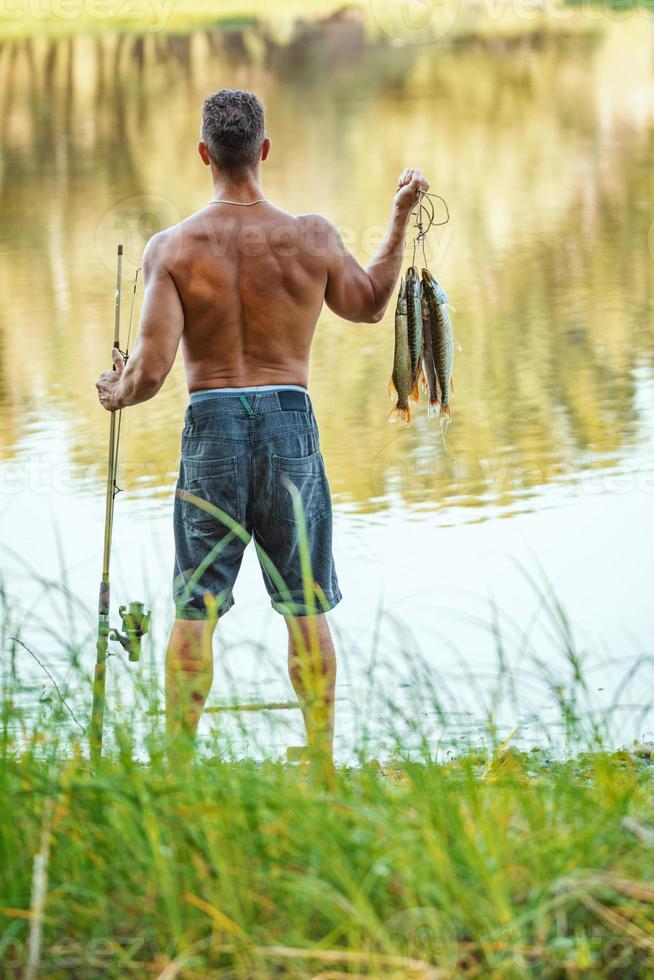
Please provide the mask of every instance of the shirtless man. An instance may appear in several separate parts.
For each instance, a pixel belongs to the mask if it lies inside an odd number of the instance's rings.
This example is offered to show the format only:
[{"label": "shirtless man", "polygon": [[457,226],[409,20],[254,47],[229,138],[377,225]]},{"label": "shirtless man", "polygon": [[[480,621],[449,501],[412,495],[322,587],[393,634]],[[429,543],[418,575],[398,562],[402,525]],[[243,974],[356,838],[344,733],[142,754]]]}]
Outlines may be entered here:
[{"label": "shirtless man", "polygon": [[[346,249],[336,227],[316,213],[292,217],[264,198],[260,172],[272,145],[265,132],[263,105],[253,93],[225,89],[208,97],[203,106],[199,154],[213,181],[213,198],[204,209],[150,239],[143,257],[145,295],[137,341],[126,365],[117,349],[113,351],[114,370],[102,374],[97,384],[100,402],[110,412],[151,399],[161,388],[181,343],[190,398],[185,418],[174,520],[176,552],[174,591],[176,614],[166,660],[167,727],[172,739],[193,738],[213,679],[212,638],[218,619],[233,605],[232,590],[246,545],[253,535],[271,605],[285,617],[289,634],[289,674],[303,710],[310,756],[331,769],[334,719],[335,654],[325,613],[341,599],[332,554],[331,502],[307,387],[311,341],[324,301],[336,315],[353,322],[376,323],[382,319],[401,271],[407,225],[420,190],[430,186],[418,170],[406,169],[400,176],[385,239],[365,270]],[[312,566],[308,585],[298,542],[302,534],[308,546]]]}]

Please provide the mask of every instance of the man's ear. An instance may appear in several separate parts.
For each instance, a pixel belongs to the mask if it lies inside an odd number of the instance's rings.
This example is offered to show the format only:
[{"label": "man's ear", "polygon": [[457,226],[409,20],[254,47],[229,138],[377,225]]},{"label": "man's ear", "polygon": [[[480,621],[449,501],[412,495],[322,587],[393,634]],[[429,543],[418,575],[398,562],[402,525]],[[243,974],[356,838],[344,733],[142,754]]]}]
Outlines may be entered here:
[{"label": "man's ear", "polygon": [[202,140],[198,144],[198,152],[205,166],[209,166],[211,161],[208,152],[206,145]]},{"label": "man's ear", "polygon": [[269,154],[271,146],[271,142],[270,137],[266,136],[263,141],[261,153],[261,160],[264,161],[266,160]]}]

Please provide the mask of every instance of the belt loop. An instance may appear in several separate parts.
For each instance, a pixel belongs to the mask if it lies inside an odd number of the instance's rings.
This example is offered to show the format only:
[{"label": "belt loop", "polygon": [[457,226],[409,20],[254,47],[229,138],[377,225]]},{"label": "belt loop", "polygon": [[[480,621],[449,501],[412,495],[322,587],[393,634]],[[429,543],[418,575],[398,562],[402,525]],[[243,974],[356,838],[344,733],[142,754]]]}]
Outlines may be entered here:
[{"label": "belt loop", "polygon": [[193,417],[192,407],[190,402],[186,410],[186,417],[185,422],[188,424],[192,424],[194,420]]},{"label": "belt loop", "polygon": [[[254,409],[250,404],[248,398],[244,395],[240,395],[239,399],[246,410],[250,418],[254,417],[255,413]],[[257,396],[255,395],[252,401],[256,404],[256,400]]]}]

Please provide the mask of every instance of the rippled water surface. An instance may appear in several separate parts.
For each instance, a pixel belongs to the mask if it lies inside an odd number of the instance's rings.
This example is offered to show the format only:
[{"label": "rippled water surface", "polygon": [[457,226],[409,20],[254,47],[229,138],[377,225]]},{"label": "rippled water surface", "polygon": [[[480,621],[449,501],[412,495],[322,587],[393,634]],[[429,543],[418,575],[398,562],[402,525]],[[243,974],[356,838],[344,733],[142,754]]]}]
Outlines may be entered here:
[{"label": "rippled water surface", "polygon": [[[382,687],[411,679],[407,653],[420,650],[435,674],[461,690],[466,710],[483,712],[486,678],[495,671],[490,602],[498,607],[515,652],[530,629],[542,656],[566,676],[560,641],[539,624],[539,596],[525,573],[550,584],[567,609],[599,703],[610,701],[623,666],[652,647],[651,568],[654,406],[652,276],[654,160],[654,57],[643,19],[618,21],[591,35],[495,50],[365,42],[358,26],[281,40],[260,30],[199,33],[188,38],[104,38],[6,44],[0,52],[0,250],[0,460],[2,565],[17,619],[67,617],[63,605],[45,597],[35,577],[65,578],[87,612],[91,632],[101,553],[107,417],[97,405],[93,382],[108,363],[111,340],[115,243],[125,241],[125,293],[148,235],[203,205],[211,191],[196,152],[199,103],[209,90],[228,85],[255,89],[265,101],[273,151],[264,171],[265,193],[289,212],[321,211],[338,223],[352,250],[366,262],[380,239],[398,174],[405,165],[420,166],[447,200],[452,218],[429,241],[430,264],[449,291],[458,341],[452,423],[445,444],[422,406],[411,429],[387,425],[393,317],[376,326],[346,324],[325,310],[315,340],[310,383],[336,508],[336,558],[345,599],[333,616],[343,650],[339,694],[345,704],[374,660]],[[179,364],[156,400],[126,412],[114,552],[114,596],[121,601],[145,594],[158,612],[158,637],[170,622],[171,510],[185,389]],[[254,556],[248,554],[236,591],[237,606],[220,628],[221,662],[239,696],[290,694],[283,674],[284,627],[269,609]],[[545,688],[525,685],[523,715],[546,710]],[[52,640],[43,652],[65,674]],[[478,680],[478,691],[459,681],[468,670]]]}]

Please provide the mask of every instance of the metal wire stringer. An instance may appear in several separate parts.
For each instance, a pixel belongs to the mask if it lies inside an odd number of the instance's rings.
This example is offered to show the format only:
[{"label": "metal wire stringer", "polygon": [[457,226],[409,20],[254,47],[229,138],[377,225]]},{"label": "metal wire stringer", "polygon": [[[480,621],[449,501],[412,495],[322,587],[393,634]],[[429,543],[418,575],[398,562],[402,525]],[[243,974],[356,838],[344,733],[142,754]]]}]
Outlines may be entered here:
[{"label": "metal wire stringer", "polygon": [[[412,212],[415,217],[415,226],[417,233],[413,243],[412,266],[414,266],[418,247],[422,248],[425,269],[428,265],[425,246],[425,240],[431,228],[441,226],[449,222],[450,216],[446,200],[440,195],[420,190],[416,207]],[[443,203],[445,210],[445,219],[436,222],[435,207],[431,199],[438,199]]]}]

